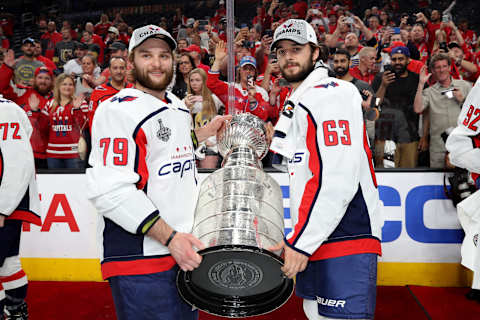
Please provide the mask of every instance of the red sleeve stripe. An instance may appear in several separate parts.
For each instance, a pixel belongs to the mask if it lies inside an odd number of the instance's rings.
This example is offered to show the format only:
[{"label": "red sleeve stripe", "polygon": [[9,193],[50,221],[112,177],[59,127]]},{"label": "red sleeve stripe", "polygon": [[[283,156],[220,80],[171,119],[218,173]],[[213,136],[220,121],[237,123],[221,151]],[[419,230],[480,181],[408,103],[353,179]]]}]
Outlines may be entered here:
[{"label": "red sleeve stripe", "polygon": [[366,153],[369,165],[371,175],[375,188],[377,188],[377,183],[376,176],[373,164],[372,155],[372,154],[371,150],[369,146],[368,139],[367,135],[365,121],[364,124],[363,136],[364,140],[364,149]]},{"label": "red sleeve stripe", "polygon": [[101,267],[103,279],[108,279],[109,277],[121,275],[133,275],[150,274],[169,270],[177,264],[171,255],[159,258],[141,259],[142,260],[120,261],[104,262]]},{"label": "red sleeve stripe", "polygon": [[140,175],[140,179],[137,183],[137,189],[143,190],[148,180],[149,174],[146,162],[146,158],[147,150],[146,152],[147,142],[146,137],[144,131],[140,128],[137,133],[135,140],[136,145],[135,166],[134,170]]},{"label": "red sleeve stripe", "polygon": [[5,283],[13,281],[18,280],[26,276],[24,270],[20,270],[12,275],[3,277],[0,277],[0,282]]},{"label": "red sleeve stripe", "polygon": [[322,245],[310,256],[309,260],[313,261],[340,257],[350,255],[366,253],[373,253],[381,255],[381,244],[379,239],[373,238],[362,238],[364,239],[359,239],[343,241],[327,243]]},{"label": "red sleeve stripe", "polygon": [[40,216],[30,211],[24,210],[15,210],[11,215],[6,218],[9,220],[18,220],[31,223],[40,226],[42,225]]},{"label": "red sleeve stripe", "polygon": [[288,241],[293,247],[301,236],[307,226],[315,203],[319,194],[322,182],[322,163],[317,138],[317,125],[312,116],[309,110],[302,105],[298,104],[308,113],[307,118],[308,123],[307,126],[307,134],[306,139],[307,149],[310,155],[309,160],[309,168],[313,175],[311,179],[306,184],[300,204],[298,221],[294,228],[294,234]]}]

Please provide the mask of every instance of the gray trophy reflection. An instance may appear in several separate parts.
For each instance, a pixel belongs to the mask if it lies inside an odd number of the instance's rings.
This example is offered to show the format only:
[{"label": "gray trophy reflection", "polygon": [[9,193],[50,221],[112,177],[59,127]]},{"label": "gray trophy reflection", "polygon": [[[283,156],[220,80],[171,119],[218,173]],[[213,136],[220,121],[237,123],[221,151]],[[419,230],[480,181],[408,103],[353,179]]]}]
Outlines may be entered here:
[{"label": "gray trophy reflection", "polygon": [[287,301],[293,290],[293,281],[284,277],[280,268],[284,262],[279,256],[280,252],[273,253],[265,249],[274,245],[284,239],[284,221],[282,191],[277,182],[262,170],[261,160],[268,151],[265,125],[263,121],[250,113],[236,114],[217,137],[219,151],[224,158],[221,168],[208,176],[201,184],[192,233],[208,247],[198,252],[204,257],[200,267],[191,272],[180,271],[177,278],[177,285],[180,295],[190,304],[208,313],[235,318],[257,315],[267,313],[278,308]]}]

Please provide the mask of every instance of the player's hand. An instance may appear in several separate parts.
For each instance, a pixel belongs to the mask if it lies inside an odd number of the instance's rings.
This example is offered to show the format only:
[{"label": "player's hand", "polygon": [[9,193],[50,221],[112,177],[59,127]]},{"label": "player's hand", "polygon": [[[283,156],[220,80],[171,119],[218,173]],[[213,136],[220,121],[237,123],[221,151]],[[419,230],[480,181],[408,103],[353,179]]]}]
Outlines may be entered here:
[{"label": "player's hand", "polygon": [[307,265],[308,261],[308,257],[294,250],[287,246],[283,240],[276,245],[267,249],[270,251],[276,251],[284,249],[284,265],[281,269],[287,277],[291,279],[294,278],[297,273],[304,271]]},{"label": "player's hand", "polygon": [[0,228],[3,227],[4,227],[4,223],[5,217],[2,215],[0,215]]},{"label": "player's hand", "polygon": [[172,256],[183,271],[191,271],[198,267],[202,261],[202,257],[194,250],[194,246],[200,250],[205,248],[204,244],[198,239],[191,234],[185,233],[177,232],[169,244],[168,248]]}]

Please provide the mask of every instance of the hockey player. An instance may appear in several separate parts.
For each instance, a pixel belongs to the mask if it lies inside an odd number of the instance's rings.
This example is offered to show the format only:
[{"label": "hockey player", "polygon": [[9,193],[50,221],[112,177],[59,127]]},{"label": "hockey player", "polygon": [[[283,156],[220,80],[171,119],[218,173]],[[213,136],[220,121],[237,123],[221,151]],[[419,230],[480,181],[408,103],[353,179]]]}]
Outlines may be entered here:
[{"label": "hockey player", "polygon": [[[465,101],[458,119],[457,127],[450,134],[446,142],[446,148],[449,153],[449,161],[454,165],[470,171],[472,179],[478,188],[480,188],[480,82],[478,79]],[[468,299],[476,300],[480,302],[480,252],[478,244],[478,239],[480,232],[480,190],[477,191],[462,201],[457,206],[457,212],[461,225],[465,232],[465,236],[462,246],[461,252],[463,265],[473,271],[473,276],[472,289],[467,295]]]},{"label": "hockey player", "polygon": [[125,88],[111,98],[101,103],[94,116],[92,130],[92,150],[89,162],[92,168],[87,170],[88,189],[86,194],[97,210],[104,224],[103,232],[98,239],[103,248],[102,275],[109,280],[118,318],[123,320],[136,319],[196,319],[199,314],[179,298],[175,283],[178,267],[184,270],[192,270],[200,265],[201,257],[193,248],[204,248],[203,244],[190,233],[193,223],[193,214],[197,196],[197,173],[195,165],[193,140],[201,141],[215,134],[229,116],[218,116],[204,127],[192,130],[192,120],[189,110],[183,102],[166,89],[173,76],[173,51],[176,47],[176,43],[169,33],[157,26],[149,25],[134,30],[129,45],[129,58],[133,65],[133,73],[136,80],[135,88]]},{"label": "hockey player", "polygon": [[276,29],[271,47],[275,50],[283,77],[292,85],[293,91],[286,101],[281,116],[275,127],[275,133],[270,149],[287,158],[290,181],[290,200],[293,230],[285,239],[269,250],[284,249],[285,262],[282,271],[290,278],[296,277],[296,294],[304,299],[303,306],[306,316],[310,319],[371,319],[374,315],[376,295],[377,258],[381,251],[380,239],[382,223],[381,209],[372,159],[362,114],[362,99],[356,87],[349,82],[327,76],[329,71],[318,60],[319,52],[315,30],[304,20],[290,19]]},{"label": "hockey player", "polygon": [[40,205],[35,178],[35,170],[33,152],[30,143],[30,137],[32,133],[32,127],[26,114],[18,105],[0,96],[0,319],[3,319],[4,308],[8,320],[21,320],[28,319],[28,312],[25,300],[27,291],[27,278],[21,266],[19,258],[19,248],[22,220],[39,225],[41,224],[39,214]]}]

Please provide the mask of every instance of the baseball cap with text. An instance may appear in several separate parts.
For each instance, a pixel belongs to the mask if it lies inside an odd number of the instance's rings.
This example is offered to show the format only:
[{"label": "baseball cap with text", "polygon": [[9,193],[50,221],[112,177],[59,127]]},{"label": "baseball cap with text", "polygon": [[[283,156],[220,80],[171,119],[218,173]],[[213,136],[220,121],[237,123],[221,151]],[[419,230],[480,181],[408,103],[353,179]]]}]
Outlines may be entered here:
[{"label": "baseball cap with text", "polygon": [[254,57],[250,56],[244,56],[240,61],[239,65],[240,67],[244,67],[246,65],[251,65],[256,68],[256,59]]},{"label": "baseball cap with text", "polygon": [[290,19],[285,22],[276,28],[271,46],[271,50],[275,49],[276,46],[280,40],[290,40],[303,45],[303,44],[312,43],[318,46],[317,36],[313,28],[307,21],[298,19]]},{"label": "baseball cap with text", "polygon": [[170,47],[172,51],[175,50],[177,45],[176,42],[170,34],[162,28],[154,25],[149,25],[142,27],[138,28],[133,31],[132,36],[129,43],[129,54],[138,46],[146,40],[153,37],[161,39],[167,42]]}]

